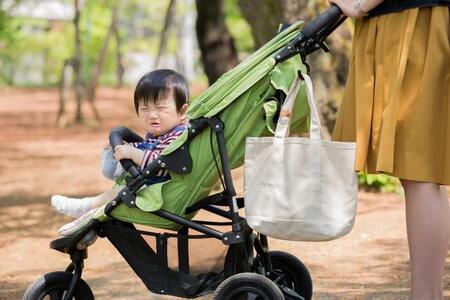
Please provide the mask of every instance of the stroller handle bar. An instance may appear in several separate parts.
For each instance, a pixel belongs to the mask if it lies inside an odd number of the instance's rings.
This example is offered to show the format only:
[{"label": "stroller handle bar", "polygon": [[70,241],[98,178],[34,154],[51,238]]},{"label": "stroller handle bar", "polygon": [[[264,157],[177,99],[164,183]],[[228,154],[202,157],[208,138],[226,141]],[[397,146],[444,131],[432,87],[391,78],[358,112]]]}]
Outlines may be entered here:
[{"label": "stroller handle bar", "polygon": [[311,38],[318,33],[323,29],[336,22],[342,17],[342,13],[341,9],[337,6],[333,4],[316,18],[306,25],[302,30],[303,35],[305,39]]},{"label": "stroller handle bar", "polygon": [[341,9],[337,6],[333,4],[326,10],[313,20],[307,24],[305,26],[298,35],[279,52],[275,55],[275,60],[277,64],[286,60],[298,54],[299,54],[304,58],[309,54],[321,48],[328,52],[324,41],[347,17],[343,15]]}]

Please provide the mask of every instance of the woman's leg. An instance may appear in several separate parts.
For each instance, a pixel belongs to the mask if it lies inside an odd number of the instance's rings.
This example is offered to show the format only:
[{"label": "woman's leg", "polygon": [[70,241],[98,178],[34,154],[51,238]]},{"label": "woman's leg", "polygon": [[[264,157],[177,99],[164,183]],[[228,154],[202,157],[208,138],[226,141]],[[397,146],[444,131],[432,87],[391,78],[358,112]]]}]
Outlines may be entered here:
[{"label": "woman's leg", "polygon": [[410,254],[411,272],[411,300],[427,299],[432,300],[439,299],[443,299],[442,291],[444,270],[449,242],[450,228],[450,212],[447,191],[445,187],[434,183],[430,183],[406,180],[400,179],[405,191],[406,209],[406,217],[408,241]]}]

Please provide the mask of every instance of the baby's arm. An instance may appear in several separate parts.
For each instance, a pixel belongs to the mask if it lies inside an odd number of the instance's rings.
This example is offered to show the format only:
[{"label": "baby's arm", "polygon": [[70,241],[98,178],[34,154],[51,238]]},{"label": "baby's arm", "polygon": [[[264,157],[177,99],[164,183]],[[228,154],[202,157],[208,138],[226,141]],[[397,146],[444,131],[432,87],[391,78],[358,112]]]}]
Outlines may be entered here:
[{"label": "baby's arm", "polygon": [[127,159],[131,159],[136,165],[141,166],[144,155],[144,151],[141,150],[134,147],[130,145],[119,145],[115,147],[114,152],[114,157],[118,160]]}]

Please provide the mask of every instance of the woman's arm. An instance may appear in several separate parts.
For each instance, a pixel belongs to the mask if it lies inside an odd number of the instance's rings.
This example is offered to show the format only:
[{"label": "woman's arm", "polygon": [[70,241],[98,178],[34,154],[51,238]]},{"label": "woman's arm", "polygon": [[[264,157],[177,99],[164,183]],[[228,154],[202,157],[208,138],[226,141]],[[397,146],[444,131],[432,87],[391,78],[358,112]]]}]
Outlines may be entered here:
[{"label": "woman's arm", "polygon": [[357,18],[365,16],[368,12],[385,0],[329,0],[330,3],[334,3],[342,10],[343,14],[349,17]]}]

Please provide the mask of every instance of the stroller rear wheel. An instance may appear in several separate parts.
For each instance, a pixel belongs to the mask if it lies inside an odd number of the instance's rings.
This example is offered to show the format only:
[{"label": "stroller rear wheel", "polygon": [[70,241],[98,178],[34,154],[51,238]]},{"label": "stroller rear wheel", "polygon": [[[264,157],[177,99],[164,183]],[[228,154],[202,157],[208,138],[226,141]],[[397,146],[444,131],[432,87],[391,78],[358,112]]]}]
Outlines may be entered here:
[{"label": "stroller rear wheel", "polygon": [[213,299],[216,300],[248,300],[252,299],[259,300],[283,300],[284,297],[277,285],[267,278],[259,274],[251,273],[241,273],[232,276],[223,281],[216,290]]},{"label": "stroller rear wheel", "polygon": [[279,251],[269,251],[272,264],[272,273],[269,277],[281,287],[286,287],[294,291],[306,300],[311,299],[313,290],[312,280],[308,270],[304,264],[295,256],[285,252]]},{"label": "stroller rear wheel", "polygon": [[[64,272],[54,272],[43,275],[32,283],[27,289],[23,297],[23,300],[61,300],[68,289],[73,275],[72,273]],[[93,294],[90,288],[85,281],[80,278],[78,283],[74,290],[73,299],[78,300],[94,300]]]}]

